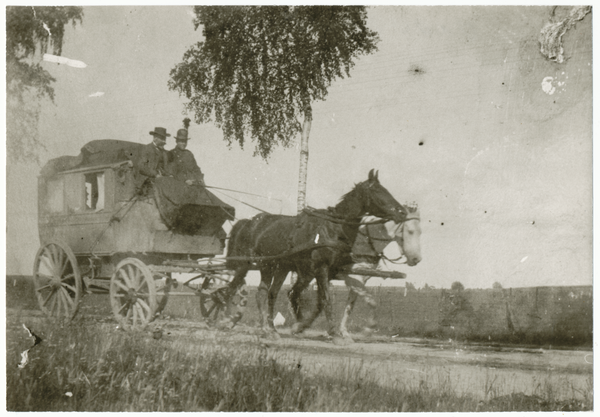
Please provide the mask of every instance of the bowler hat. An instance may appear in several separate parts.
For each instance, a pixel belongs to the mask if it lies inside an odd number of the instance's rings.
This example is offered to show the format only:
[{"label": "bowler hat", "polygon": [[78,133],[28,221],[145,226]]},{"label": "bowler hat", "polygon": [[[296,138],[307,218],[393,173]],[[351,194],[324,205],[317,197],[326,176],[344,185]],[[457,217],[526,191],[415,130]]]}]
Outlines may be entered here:
[{"label": "bowler hat", "polygon": [[177,141],[182,140],[188,140],[192,138],[188,138],[188,130],[184,128],[183,129],[179,129],[177,132],[177,134],[174,139]]},{"label": "bowler hat", "polygon": [[155,127],[154,131],[150,131],[149,134],[156,136],[163,137],[161,138],[166,139],[166,137],[170,137],[171,135],[167,133],[165,128],[161,127]]}]

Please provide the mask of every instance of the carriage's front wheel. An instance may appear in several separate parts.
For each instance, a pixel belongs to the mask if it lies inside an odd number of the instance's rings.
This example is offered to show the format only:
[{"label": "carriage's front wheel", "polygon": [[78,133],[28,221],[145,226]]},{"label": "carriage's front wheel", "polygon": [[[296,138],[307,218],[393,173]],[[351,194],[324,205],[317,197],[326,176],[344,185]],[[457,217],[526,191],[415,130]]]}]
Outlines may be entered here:
[{"label": "carriage's front wheel", "polygon": [[34,264],[33,280],[35,295],[43,313],[50,317],[61,318],[69,320],[75,316],[82,297],[82,282],[79,269],[75,255],[69,247],[57,242],[51,242],[41,247],[37,253]]},{"label": "carriage's front wheel", "polygon": [[219,327],[230,328],[234,326],[242,317],[246,307],[248,294],[245,284],[233,291],[232,291],[229,285],[219,285],[213,277],[209,276],[205,278],[199,291],[200,305],[202,315],[207,324],[211,326],[215,325]]},{"label": "carriage's front wheel", "polygon": [[134,258],[126,258],[118,264],[110,282],[110,296],[113,313],[118,321],[124,329],[128,330],[145,328],[148,323],[154,320],[158,306],[157,299],[156,289],[153,275],[148,266],[138,259]]}]

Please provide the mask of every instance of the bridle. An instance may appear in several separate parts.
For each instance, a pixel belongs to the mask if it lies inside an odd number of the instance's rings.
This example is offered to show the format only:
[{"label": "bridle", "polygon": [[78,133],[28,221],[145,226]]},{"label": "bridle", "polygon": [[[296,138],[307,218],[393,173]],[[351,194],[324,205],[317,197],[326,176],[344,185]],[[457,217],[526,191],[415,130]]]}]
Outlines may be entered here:
[{"label": "bridle", "polygon": [[[373,241],[382,241],[389,242],[395,239],[372,237],[369,232],[369,228],[365,227],[365,233],[359,229],[358,233],[366,237],[370,247],[373,252],[377,253],[379,257],[389,262],[396,264],[403,264],[407,263],[407,259],[403,262],[397,262],[405,257],[403,244],[399,246],[402,252],[398,258],[392,259],[386,256],[383,251],[378,251],[375,247]],[[407,212],[405,218],[397,224],[393,231],[393,237],[398,235],[403,236],[405,223],[411,220],[420,220],[420,217],[417,212]],[[360,223],[366,226],[374,224],[381,224],[383,220],[383,224],[391,220],[388,220],[381,219],[373,222]],[[404,243],[403,238],[402,241]]]}]

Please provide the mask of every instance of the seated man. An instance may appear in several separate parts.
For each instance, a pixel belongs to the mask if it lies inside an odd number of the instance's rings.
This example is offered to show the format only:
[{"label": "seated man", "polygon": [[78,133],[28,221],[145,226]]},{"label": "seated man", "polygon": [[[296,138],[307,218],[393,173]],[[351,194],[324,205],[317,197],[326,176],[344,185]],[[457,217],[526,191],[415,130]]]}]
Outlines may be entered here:
[{"label": "seated man", "polygon": [[167,175],[167,171],[168,155],[164,148],[166,142],[166,138],[172,136],[167,133],[165,128],[157,127],[153,131],[149,132],[153,137],[153,142],[143,147],[140,152],[133,160],[135,188],[138,193],[144,193],[144,185],[148,184],[148,180],[155,178],[159,176]]},{"label": "seated man", "polygon": [[188,140],[188,130],[184,128],[178,130],[175,138],[176,142],[176,147],[169,151],[169,160],[168,171],[174,178],[184,182],[189,185],[204,185],[204,176],[197,164],[192,152],[186,149]]}]

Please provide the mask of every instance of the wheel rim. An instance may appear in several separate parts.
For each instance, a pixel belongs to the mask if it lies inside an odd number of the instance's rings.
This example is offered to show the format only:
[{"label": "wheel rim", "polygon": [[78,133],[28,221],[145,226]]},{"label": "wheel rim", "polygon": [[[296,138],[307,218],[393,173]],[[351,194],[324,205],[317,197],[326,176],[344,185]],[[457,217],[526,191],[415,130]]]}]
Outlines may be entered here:
[{"label": "wheel rim", "polygon": [[119,263],[111,279],[110,290],[111,305],[114,314],[118,322],[126,329],[142,329],[155,318],[157,308],[156,291],[153,275],[148,267],[140,260],[133,258],[127,258]]},{"label": "wheel rim", "polygon": [[210,325],[212,325],[218,320],[220,313],[226,308],[226,304],[220,302],[219,303],[215,293],[217,291],[224,291],[226,287],[216,285],[212,277],[206,277],[203,282],[200,291],[200,303],[201,313],[206,322]]},{"label": "wheel rim", "polygon": [[54,242],[42,246],[35,257],[33,280],[35,294],[42,312],[48,316],[70,320],[75,316],[82,297],[82,283],[78,266],[75,256],[68,246]]},{"label": "wheel rim", "polygon": [[240,286],[231,296],[226,295],[230,288],[227,286],[217,285],[214,281],[213,277],[206,277],[202,285],[200,291],[200,304],[202,316],[209,325],[222,324],[232,327],[241,319],[247,303],[247,291],[245,285]]}]

